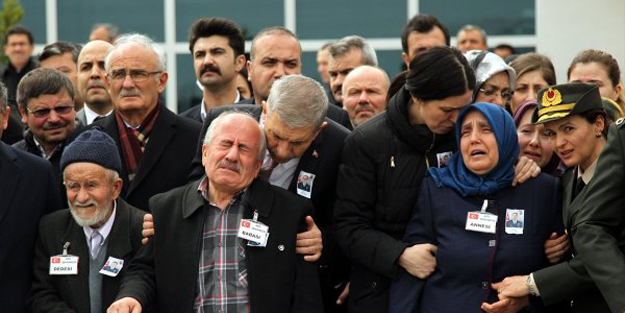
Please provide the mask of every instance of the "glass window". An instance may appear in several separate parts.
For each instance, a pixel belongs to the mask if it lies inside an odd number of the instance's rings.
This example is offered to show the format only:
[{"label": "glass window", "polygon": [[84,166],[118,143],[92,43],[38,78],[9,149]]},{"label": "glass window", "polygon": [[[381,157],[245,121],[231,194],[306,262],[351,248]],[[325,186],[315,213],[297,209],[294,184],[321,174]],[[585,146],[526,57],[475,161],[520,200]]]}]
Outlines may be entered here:
[{"label": "glass window", "polygon": [[333,0],[299,0],[296,4],[297,15],[296,13],[297,32],[300,39],[314,39],[339,38],[349,35],[359,35],[366,38],[399,37],[406,20],[406,1],[395,1],[391,6],[387,1],[365,0],[343,0],[339,1]]},{"label": "glass window", "polygon": [[509,35],[518,34],[531,35],[535,34],[535,0],[507,1],[485,0],[464,1],[450,0],[438,0],[436,1],[419,1],[419,8],[422,13],[433,14],[448,28],[452,36],[455,36],[460,28],[467,24],[473,24],[482,27],[490,35]]},{"label": "glass window", "polygon": [[82,43],[87,42],[92,26],[97,23],[111,23],[118,26],[120,33],[131,32],[135,32],[147,35],[157,42],[164,42],[164,10],[163,1],[137,1],[115,0],[108,0],[106,1],[58,1],[58,39]]},{"label": "glass window", "polygon": [[46,34],[45,1],[20,1],[24,11],[24,14],[19,24],[29,29],[32,33],[36,44],[46,44]]},{"label": "glass window", "polygon": [[230,0],[226,1],[218,0],[186,0],[184,1],[177,1],[176,5],[177,21],[177,29],[176,34],[178,42],[187,42],[188,40],[190,26],[198,19],[204,17],[222,17],[230,19],[236,23],[242,30],[246,39],[251,40],[257,32],[266,27],[284,24],[283,0],[265,0],[261,1],[253,0]]}]

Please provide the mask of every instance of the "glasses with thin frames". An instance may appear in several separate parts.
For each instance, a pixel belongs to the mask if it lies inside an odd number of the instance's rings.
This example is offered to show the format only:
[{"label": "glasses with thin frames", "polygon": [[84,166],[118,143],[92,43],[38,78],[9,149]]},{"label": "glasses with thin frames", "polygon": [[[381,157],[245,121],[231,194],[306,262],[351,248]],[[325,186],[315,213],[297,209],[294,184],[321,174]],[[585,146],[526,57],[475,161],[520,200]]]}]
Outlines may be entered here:
[{"label": "glasses with thin frames", "polygon": [[28,108],[27,107],[27,111],[35,117],[38,118],[45,118],[49,116],[52,109],[53,110],[55,111],[57,115],[64,115],[69,113],[74,109],[74,105],[67,105],[65,106],[58,106],[54,108],[49,108],[41,109],[33,111]]},{"label": "glasses with thin frames", "polygon": [[479,91],[483,93],[486,97],[493,97],[493,98],[499,95],[505,100],[508,101],[512,98],[514,92],[512,91],[508,91],[496,92],[498,91],[492,89],[490,90],[486,90],[482,88],[480,88]]},{"label": "glasses with thin frames", "polygon": [[119,70],[114,70],[107,74],[110,79],[114,81],[123,81],[126,76],[130,76],[134,82],[143,82],[147,80],[149,76],[162,73],[162,71],[153,71],[151,72],[143,70],[134,69],[127,71],[124,69],[117,69]]}]

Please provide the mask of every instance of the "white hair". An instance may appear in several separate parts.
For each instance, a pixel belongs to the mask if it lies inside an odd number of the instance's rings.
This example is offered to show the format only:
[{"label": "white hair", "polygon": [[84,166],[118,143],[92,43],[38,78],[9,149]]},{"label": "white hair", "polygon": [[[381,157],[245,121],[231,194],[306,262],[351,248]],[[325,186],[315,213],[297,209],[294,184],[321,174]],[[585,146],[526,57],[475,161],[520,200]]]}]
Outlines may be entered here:
[{"label": "white hair", "polygon": [[128,33],[120,36],[116,39],[113,45],[108,51],[105,60],[105,70],[109,71],[110,61],[111,57],[114,52],[123,48],[128,45],[133,44],[138,44],[143,46],[147,48],[153,52],[157,56],[158,66],[158,70],[165,72],[166,70],[166,58],[165,53],[161,47],[154,43],[154,41],[148,37],[148,36],[136,33]]},{"label": "white hair", "polygon": [[258,156],[258,160],[262,161],[264,159],[266,147],[266,141],[265,134],[263,130],[260,125],[252,115],[246,112],[234,110],[232,111],[227,111],[222,113],[216,118],[212,121],[207,130],[204,140],[204,145],[209,146],[212,140],[216,134],[215,131],[218,125],[222,123],[224,119],[235,114],[251,118],[258,129],[260,134],[259,139]]},{"label": "white hair", "polygon": [[287,75],[275,81],[272,86],[267,101],[267,115],[269,116],[275,112],[280,117],[281,121],[291,127],[298,128],[314,126],[318,127],[324,122],[328,109],[328,99],[322,86],[316,81],[310,78],[300,75]]}]

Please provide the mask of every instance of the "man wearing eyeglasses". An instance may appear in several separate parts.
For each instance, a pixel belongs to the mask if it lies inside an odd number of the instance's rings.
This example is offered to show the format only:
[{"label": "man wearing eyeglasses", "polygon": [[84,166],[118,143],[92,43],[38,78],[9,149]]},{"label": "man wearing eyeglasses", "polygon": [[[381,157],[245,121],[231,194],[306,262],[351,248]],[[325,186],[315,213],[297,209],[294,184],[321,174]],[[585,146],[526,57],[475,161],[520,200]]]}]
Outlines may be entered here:
[{"label": "man wearing eyeglasses", "polygon": [[470,65],[475,71],[477,81],[476,88],[473,93],[473,102],[487,102],[499,105],[505,108],[509,108],[509,102],[512,97],[516,84],[516,73],[514,69],[507,65],[503,59],[497,55],[488,51],[472,50],[464,53]]},{"label": "man wearing eyeglasses", "polygon": [[106,75],[104,79],[108,89],[114,110],[112,114],[91,124],[99,126],[117,142],[123,167],[120,176],[124,181],[121,195],[128,203],[145,211],[149,211],[148,200],[153,195],[171,190],[176,187],[186,184],[202,125],[192,120],[178,116],[169,110],[159,98],[159,94],[164,91],[168,77],[165,65],[164,53],[147,36],[136,34],[127,34],[119,37],[106,56],[105,61]]},{"label": "man wearing eyeglasses", "polygon": [[74,133],[75,127],[75,120],[74,99],[75,93],[72,83],[66,75],[58,70],[47,68],[38,68],[27,73],[19,83],[16,97],[23,123],[27,125],[29,129],[25,132],[24,139],[14,144],[14,147],[47,159],[52,165],[53,175],[61,188],[60,193],[62,201],[66,199],[65,190],[62,184],[62,178],[60,170],[60,160],[68,137]]}]

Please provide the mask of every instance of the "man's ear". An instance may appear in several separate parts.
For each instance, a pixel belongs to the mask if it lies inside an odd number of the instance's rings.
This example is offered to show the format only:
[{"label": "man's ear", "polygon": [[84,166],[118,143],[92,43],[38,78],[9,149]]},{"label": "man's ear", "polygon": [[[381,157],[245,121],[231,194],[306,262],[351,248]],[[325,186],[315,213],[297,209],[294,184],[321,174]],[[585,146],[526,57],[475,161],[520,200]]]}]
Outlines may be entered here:
[{"label": "man's ear", "polygon": [[407,69],[409,69],[410,59],[407,53],[403,52],[402,53],[402,58],[405,64]]},{"label": "man's ear", "polygon": [[253,70],[251,65],[251,61],[249,59],[246,63],[248,74],[247,80],[251,82],[251,75],[253,74]]},{"label": "man's ear", "polygon": [[23,124],[27,124],[27,113],[22,106],[18,106],[18,110],[21,116],[21,120]]}]

